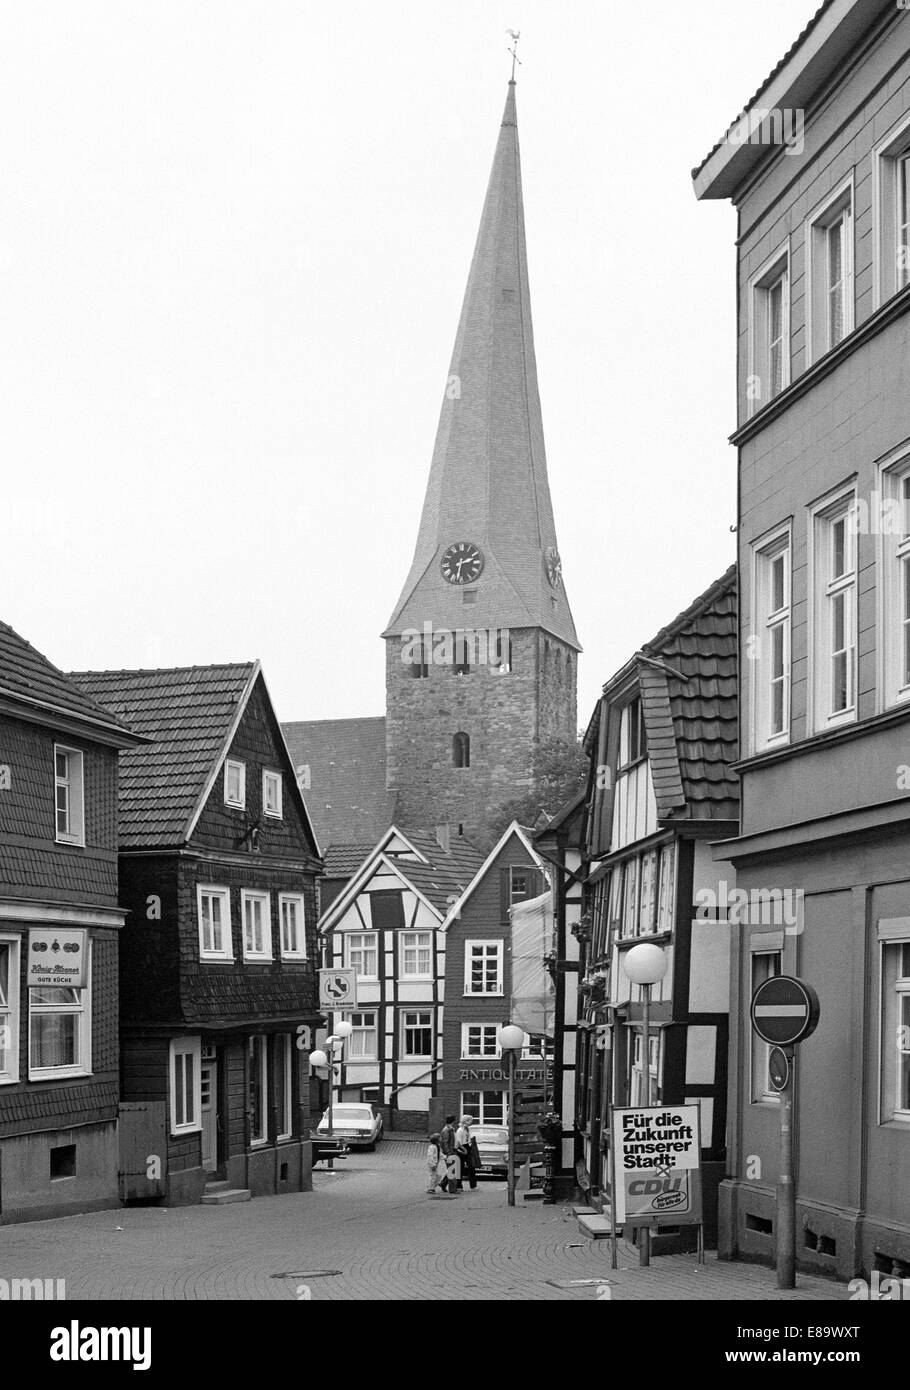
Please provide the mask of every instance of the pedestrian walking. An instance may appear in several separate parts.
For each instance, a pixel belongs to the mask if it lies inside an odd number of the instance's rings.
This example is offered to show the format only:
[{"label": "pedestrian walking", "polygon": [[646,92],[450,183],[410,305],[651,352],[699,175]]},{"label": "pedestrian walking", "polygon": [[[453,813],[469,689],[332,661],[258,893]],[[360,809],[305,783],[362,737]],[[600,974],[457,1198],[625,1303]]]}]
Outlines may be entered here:
[{"label": "pedestrian walking", "polygon": [[461,1188],[461,1165],[456,1149],[455,1114],[445,1116],[445,1122],[440,1137],[442,1151],[448,1172],[448,1188],[450,1192],[457,1193]]},{"label": "pedestrian walking", "polygon": [[435,1132],[429,1136],[426,1155],[427,1177],[427,1195],[433,1195],[438,1187],[444,1195],[448,1195],[447,1190],[448,1184],[447,1169],[441,1146],[441,1137],[439,1132]]},{"label": "pedestrian walking", "polygon": [[456,1132],[456,1152],[460,1159],[463,1178],[467,1179],[470,1189],[474,1190],[477,1186],[476,1171],[480,1166],[480,1159],[476,1141],[471,1134],[472,1116],[464,1115]]}]

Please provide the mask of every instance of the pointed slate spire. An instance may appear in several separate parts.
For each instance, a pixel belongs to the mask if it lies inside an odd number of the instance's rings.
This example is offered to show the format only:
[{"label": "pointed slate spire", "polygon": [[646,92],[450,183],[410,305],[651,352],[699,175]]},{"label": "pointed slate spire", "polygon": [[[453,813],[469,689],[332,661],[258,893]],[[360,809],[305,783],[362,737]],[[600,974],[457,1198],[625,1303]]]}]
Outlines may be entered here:
[{"label": "pointed slate spire", "polygon": [[[546,552],[556,552],[557,544],[548,483],[531,319],[514,82],[510,81],[444,396],[413,563],[384,637],[433,623],[436,628],[543,628],[579,650],[574,624],[564,588],[549,583]],[[439,566],[447,546],[459,541],[473,541],[483,552],[484,566],[472,605],[465,604],[463,588],[446,582]]]}]

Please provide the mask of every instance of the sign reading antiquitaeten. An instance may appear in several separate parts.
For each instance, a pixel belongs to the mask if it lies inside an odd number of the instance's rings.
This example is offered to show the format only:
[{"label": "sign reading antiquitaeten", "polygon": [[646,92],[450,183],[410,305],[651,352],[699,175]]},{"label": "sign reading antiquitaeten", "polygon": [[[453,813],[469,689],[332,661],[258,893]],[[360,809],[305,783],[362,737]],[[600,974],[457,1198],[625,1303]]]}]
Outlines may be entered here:
[{"label": "sign reading antiquitaeten", "polygon": [[62,987],[83,988],[86,984],[85,974],[86,964],[86,934],[84,929],[33,928],[28,933],[28,956],[27,987]]}]

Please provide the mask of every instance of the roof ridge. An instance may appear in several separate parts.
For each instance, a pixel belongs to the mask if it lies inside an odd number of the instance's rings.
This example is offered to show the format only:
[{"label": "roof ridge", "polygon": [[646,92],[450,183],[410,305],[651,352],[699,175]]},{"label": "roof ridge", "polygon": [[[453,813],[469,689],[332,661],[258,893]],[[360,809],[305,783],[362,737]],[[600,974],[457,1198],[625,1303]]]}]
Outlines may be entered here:
[{"label": "roof ridge", "polygon": [[658,650],[665,646],[669,638],[676,635],[709,606],[712,601],[726,592],[735,590],[737,567],[735,562],[716,580],[649,641],[643,644],[639,651],[644,655],[654,656]]}]

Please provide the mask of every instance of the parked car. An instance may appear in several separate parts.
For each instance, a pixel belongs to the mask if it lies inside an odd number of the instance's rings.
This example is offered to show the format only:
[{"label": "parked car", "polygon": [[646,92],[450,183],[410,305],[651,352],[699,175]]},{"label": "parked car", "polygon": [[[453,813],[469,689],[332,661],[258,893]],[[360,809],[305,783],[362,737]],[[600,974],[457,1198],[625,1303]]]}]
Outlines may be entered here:
[{"label": "parked car", "polygon": [[471,1131],[476,1142],[482,1166],[477,1170],[481,1175],[500,1176],[508,1176],[508,1128],[499,1126],[473,1125]]},{"label": "parked car", "polygon": [[[333,1135],[350,1148],[363,1148],[371,1150],[382,1136],[383,1128],[382,1118],[369,1103],[344,1102],[333,1106]],[[317,1134],[327,1134],[329,1126],[329,1113],[327,1109],[317,1127]]]}]

